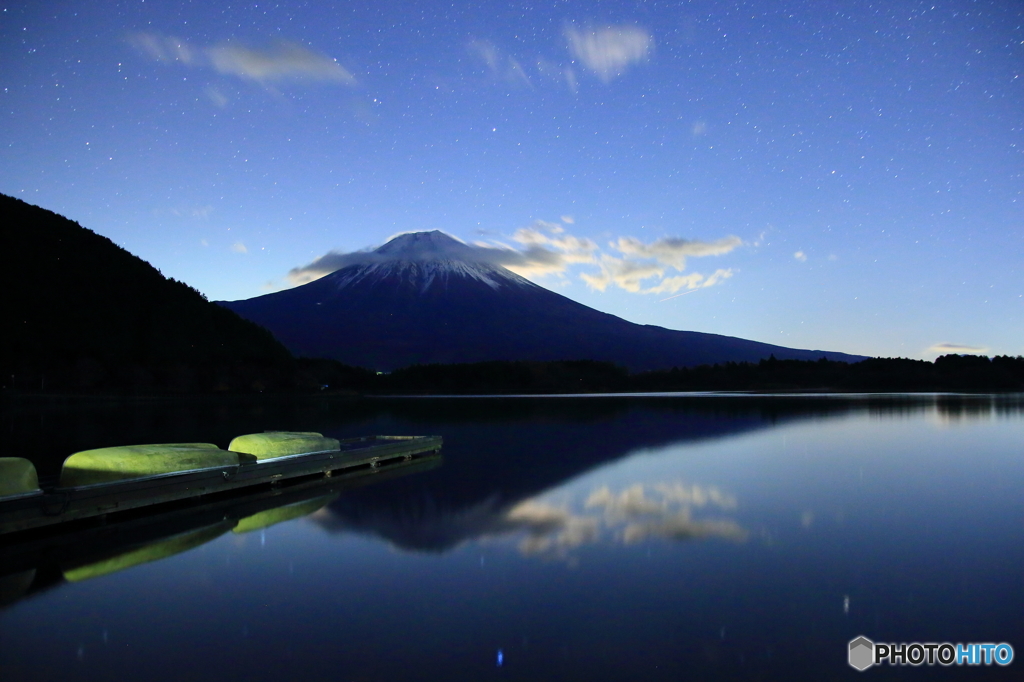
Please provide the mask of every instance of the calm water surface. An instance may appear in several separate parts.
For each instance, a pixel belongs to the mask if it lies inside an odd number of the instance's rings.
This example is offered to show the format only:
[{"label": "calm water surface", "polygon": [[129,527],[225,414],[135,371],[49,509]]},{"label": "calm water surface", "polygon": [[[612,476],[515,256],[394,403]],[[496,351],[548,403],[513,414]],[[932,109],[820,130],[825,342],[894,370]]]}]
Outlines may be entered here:
[{"label": "calm water surface", "polygon": [[[1024,679],[1024,400],[1018,397],[702,397],[677,398],[324,400],[300,402],[220,402],[71,406],[5,406],[2,426],[15,453],[33,458],[44,477],[55,475],[64,456],[77,449],[142,442],[209,441],[224,447],[233,435],[267,429],[317,430],[334,437],[371,434],[439,434],[445,438],[442,466],[350,489],[300,509],[308,514],[284,522],[210,525],[159,555],[91,563],[60,547],[38,552],[34,564],[0,578],[0,677],[10,680],[535,680]],[[860,634],[876,641],[1009,642],[1018,658],[1006,668],[876,668],[859,674],[846,664],[846,643]]]}]

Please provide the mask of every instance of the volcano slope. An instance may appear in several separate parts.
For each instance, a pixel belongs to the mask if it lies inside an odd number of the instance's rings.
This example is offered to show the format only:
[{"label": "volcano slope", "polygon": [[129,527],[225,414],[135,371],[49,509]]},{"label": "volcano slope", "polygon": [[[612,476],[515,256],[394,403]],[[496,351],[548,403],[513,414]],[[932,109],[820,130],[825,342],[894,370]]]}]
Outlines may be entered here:
[{"label": "volcano slope", "polygon": [[436,231],[400,235],[376,250],[347,256],[352,261],[330,274],[302,286],[246,300],[219,303],[269,330],[291,351],[300,356],[333,358],[346,364],[387,371],[415,364],[479,362],[493,360],[549,361],[554,360],[591,360],[611,362],[635,371],[757,360],[773,355],[779,359],[860,361],[863,357],[818,350],[793,349],[726,336],[637,324],[585,306],[533,283],[499,265],[481,260],[478,250]]}]

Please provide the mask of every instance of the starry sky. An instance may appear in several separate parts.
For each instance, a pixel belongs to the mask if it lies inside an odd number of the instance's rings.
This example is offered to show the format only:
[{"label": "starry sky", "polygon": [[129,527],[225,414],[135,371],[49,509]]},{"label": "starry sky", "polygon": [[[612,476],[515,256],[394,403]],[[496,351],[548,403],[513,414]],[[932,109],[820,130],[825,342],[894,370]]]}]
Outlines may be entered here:
[{"label": "starry sky", "polygon": [[74,219],[218,301],[248,298],[309,281],[330,258],[379,245],[398,232],[438,230],[503,255],[516,272],[586,305],[641,323],[730,335],[794,347],[930,359],[947,352],[1024,355],[1024,3],[1019,0],[579,2],[261,2],[36,0],[0,4],[0,191]]}]

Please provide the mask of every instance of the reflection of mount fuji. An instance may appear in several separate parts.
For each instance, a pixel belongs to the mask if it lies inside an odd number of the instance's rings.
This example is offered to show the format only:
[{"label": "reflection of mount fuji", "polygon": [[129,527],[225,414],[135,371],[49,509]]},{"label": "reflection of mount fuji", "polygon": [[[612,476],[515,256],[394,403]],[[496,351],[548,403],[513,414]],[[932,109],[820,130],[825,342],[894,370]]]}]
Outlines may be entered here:
[{"label": "reflection of mount fuji", "polygon": [[[330,504],[316,520],[330,530],[359,532],[381,537],[397,546],[411,550],[446,551],[467,540],[508,527],[506,513],[521,502],[637,450],[723,437],[771,426],[780,415],[764,415],[752,404],[742,412],[720,412],[710,405],[670,403],[657,407],[648,402],[642,407],[621,399],[520,403],[513,400],[481,401],[433,400],[414,406],[439,413],[428,418],[431,430],[445,436],[445,466],[419,476],[349,493]],[[441,421],[444,413],[460,416]],[[514,414],[521,407],[526,413]]]},{"label": "reflection of mount fuji", "polygon": [[[1014,398],[998,401],[986,395],[969,398],[928,395],[850,396],[693,396],[668,398],[636,398],[624,397],[529,399],[404,399],[376,401],[381,411],[389,414],[385,428],[443,435],[445,466],[423,474],[348,493],[332,503],[316,519],[327,529],[371,534],[408,550],[444,552],[472,538],[509,531],[509,512],[518,505],[587,472],[641,450],[729,437],[796,420],[836,417],[863,411],[887,415],[904,415],[935,408],[949,419],[1021,411],[1020,401]],[[327,423],[314,423],[326,433]]]}]

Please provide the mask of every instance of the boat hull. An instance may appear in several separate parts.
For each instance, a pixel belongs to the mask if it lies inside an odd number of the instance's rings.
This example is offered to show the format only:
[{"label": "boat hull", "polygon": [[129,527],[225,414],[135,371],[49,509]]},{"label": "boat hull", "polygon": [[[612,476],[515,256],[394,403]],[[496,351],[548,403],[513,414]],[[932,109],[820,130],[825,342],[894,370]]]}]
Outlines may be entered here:
[{"label": "boat hull", "polygon": [[370,436],[339,441],[339,449],[294,455],[180,472],[160,474],[140,478],[73,487],[58,487],[33,495],[0,500],[0,535],[22,531],[193,498],[263,485],[276,485],[296,479],[329,477],[338,474],[373,473],[382,469],[407,464],[438,452],[442,444],[441,436]]}]

